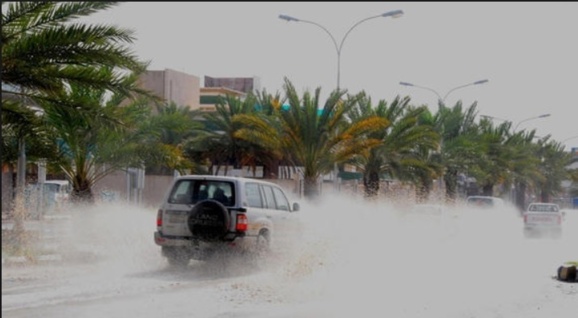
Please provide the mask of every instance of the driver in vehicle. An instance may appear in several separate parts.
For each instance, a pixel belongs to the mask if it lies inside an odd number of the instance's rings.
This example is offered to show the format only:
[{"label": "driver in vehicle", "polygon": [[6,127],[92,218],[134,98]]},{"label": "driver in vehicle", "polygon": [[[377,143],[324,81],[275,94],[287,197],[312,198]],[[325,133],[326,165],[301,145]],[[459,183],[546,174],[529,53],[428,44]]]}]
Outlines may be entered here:
[{"label": "driver in vehicle", "polygon": [[227,196],[225,194],[223,189],[219,188],[217,188],[214,192],[212,198],[217,201],[221,202],[222,204],[227,205],[229,204],[229,200]]}]

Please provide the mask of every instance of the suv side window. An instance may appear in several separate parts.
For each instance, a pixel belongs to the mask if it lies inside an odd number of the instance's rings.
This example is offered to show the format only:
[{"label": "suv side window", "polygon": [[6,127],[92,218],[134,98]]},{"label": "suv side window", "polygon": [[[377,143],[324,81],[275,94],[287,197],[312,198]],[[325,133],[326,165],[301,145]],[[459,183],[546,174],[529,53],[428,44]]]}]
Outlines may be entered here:
[{"label": "suv side window", "polygon": [[273,190],[274,195],[277,203],[277,209],[280,210],[289,211],[289,202],[282,191],[279,189],[274,187]]},{"label": "suv side window", "polygon": [[259,185],[255,183],[246,183],[245,185],[245,189],[246,197],[248,202],[247,203],[249,207],[263,208],[263,203],[259,188]]},{"label": "suv side window", "polygon": [[266,208],[271,209],[276,209],[275,196],[274,198],[273,189],[269,186],[263,185],[262,187],[265,195],[266,203]]}]

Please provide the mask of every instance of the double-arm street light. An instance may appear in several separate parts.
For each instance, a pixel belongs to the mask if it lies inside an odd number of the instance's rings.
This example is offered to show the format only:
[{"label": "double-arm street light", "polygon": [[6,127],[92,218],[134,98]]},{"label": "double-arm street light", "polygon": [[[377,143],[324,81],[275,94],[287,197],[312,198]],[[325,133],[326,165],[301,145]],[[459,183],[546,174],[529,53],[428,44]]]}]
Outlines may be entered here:
[{"label": "double-arm street light", "polygon": [[[333,35],[327,28],[320,24],[313,21],[299,19],[286,15],[280,14],[279,18],[288,22],[301,22],[311,24],[321,28],[324,32],[328,34],[332,41],[334,45],[337,55],[337,89],[340,89],[340,83],[341,73],[340,69],[341,65],[341,54],[343,47],[344,43],[348,36],[354,28],[366,21],[373,19],[382,17],[385,18],[389,17],[393,18],[397,18],[403,15],[403,10],[392,10],[379,15],[368,17],[357,22],[350,27],[343,37],[339,43]],[[337,188],[338,186],[338,167],[336,162],[334,165],[334,187]]]},{"label": "double-arm street light", "polygon": [[470,86],[483,84],[488,82],[488,80],[487,79],[483,79],[472,83],[470,83],[456,87],[448,91],[443,97],[435,90],[431,88],[423,86],[421,86],[406,82],[400,82],[399,84],[403,86],[415,87],[420,88],[431,91],[432,92],[436,94],[438,98],[438,102],[443,105],[445,105],[445,101],[450,93],[451,93],[456,90]]},{"label": "double-arm street light", "polygon": [[402,10],[394,10],[378,15],[369,17],[361,20],[355,23],[345,34],[339,43],[330,31],[325,27],[318,23],[312,21],[299,19],[286,15],[280,14],[279,18],[288,22],[294,21],[295,22],[301,22],[311,24],[316,26],[320,28],[329,35],[334,45],[337,55],[337,88],[340,89],[340,76],[341,54],[344,43],[346,39],[353,29],[362,23],[369,20],[382,17],[390,17],[395,18],[400,17],[404,14]]}]

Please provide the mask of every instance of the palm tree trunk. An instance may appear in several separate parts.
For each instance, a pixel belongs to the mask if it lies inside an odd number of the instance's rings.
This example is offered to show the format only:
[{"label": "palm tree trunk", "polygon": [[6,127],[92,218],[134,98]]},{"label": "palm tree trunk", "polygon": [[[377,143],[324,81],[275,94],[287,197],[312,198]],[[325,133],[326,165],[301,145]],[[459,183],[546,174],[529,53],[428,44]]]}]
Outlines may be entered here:
[{"label": "palm tree trunk", "polygon": [[484,196],[493,196],[493,188],[494,184],[485,184],[482,188],[482,192]]},{"label": "palm tree trunk", "polygon": [[515,192],[516,198],[516,205],[518,208],[520,212],[525,211],[526,207],[526,202],[525,198],[526,192],[526,183],[524,182],[516,182]]},{"label": "palm tree trunk", "polygon": [[94,196],[91,188],[91,184],[86,180],[82,180],[76,179],[74,183],[74,187],[71,196],[71,200],[76,203],[92,204],[96,203],[95,202]]},{"label": "palm tree trunk", "polygon": [[379,181],[379,174],[374,171],[370,171],[365,173],[364,172],[364,176],[363,180],[364,184],[365,197],[370,198],[375,197],[378,195],[380,186]]},{"label": "palm tree trunk", "polygon": [[317,179],[318,181],[318,177],[305,177],[304,180],[304,194],[305,198],[310,199],[314,199],[318,198],[320,194]]},{"label": "palm tree trunk", "polygon": [[263,170],[263,174],[264,178],[269,179],[279,179],[278,173],[279,169],[279,163],[280,163],[278,159],[274,159],[272,160],[268,160],[264,165]]},{"label": "palm tree trunk", "polygon": [[13,209],[12,217],[14,222],[13,232],[15,236],[18,245],[24,245],[25,237],[25,231],[24,224],[26,216],[28,213],[25,202],[26,172],[26,154],[24,137],[20,137],[18,144],[17,178],[16,186],[15,203]]},{"label": "palm tree trunk", "polygon": [[541,196],[540,194],[541,200],[541,202],[550,202],[550,198],[551,199],[549,194],[545,191],[541,191]]},{"label": "palm tree trunk", "polygon": [[452,202],[456,200],[457,194],[457,178],[458,172],[454,169],[448,169],[444,175],[443,177],[445,182],[446,190],[446,200],[452,201]]},{"label": "palm tree trunk", "polygon": [[431,190],[433,187],[433,181],[429,178],[420,178],[420,181],[416,188],[416,196],[418,201],[421,202],[427,201],[431,192]]}]

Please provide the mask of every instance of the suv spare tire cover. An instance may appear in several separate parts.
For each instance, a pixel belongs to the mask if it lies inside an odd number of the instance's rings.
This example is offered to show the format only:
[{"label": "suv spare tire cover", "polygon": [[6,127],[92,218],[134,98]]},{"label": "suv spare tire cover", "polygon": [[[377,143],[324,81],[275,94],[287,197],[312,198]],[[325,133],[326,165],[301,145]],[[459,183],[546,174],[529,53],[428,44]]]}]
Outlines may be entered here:
[{"label": "suv spare tire cover", "polygon": [[193,238],[210,241],[215,240],[219,240],[223,238],[227,232],[230,219],[227,208],[220,202],[213,200],[206,200],[199,202],[192,208],[188,221],[188,227],[192,234]]}]

